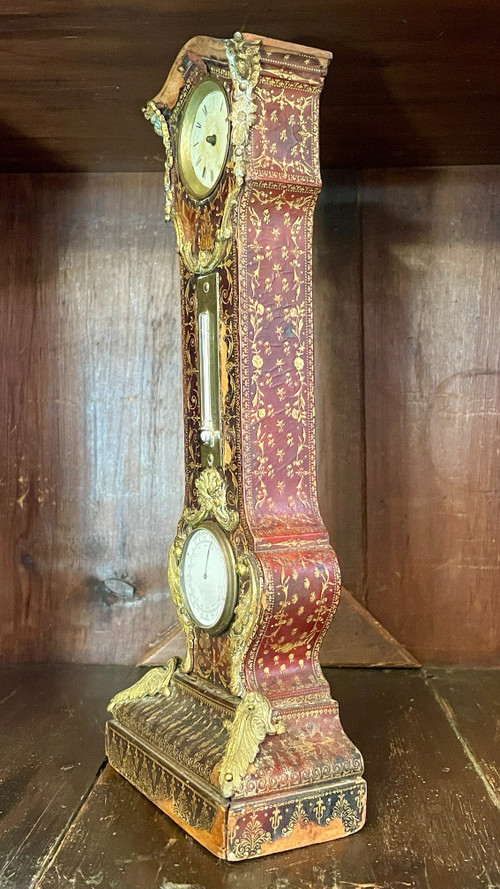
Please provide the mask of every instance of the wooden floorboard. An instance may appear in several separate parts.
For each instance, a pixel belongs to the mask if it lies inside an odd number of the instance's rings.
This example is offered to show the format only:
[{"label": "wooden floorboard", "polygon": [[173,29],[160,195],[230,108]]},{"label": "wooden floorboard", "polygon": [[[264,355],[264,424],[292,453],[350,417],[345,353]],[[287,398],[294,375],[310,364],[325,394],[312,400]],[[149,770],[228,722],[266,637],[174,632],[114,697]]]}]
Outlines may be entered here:
[{"label": "wooden floorboard", "polygon": [[0,679],[0,889],[28,889],[61,838],[92,785],[104,761],[103,732],[107,703],[116,690],[132,680],[137,671],[128,667],[103,667],[74,665],[21,665],[1,667]]},{"label": "wooden floorboard", "polygon": [[500,669],[463,670],[434,669],[426,671],[427,680],[453,729],[478,773],[483,779],[493,801],[500,807]]},{"label": "wooden floorboard", "polygon": [[111,889],[238,889],[443,889],[491,889],[500,885],[499,853],[500,815],[456,732],[420,670],[327,670],[334,696],[338,698],[343,725],[365,756],[369,800],[367,825],[357,836],[246,863],[227,865],[214,858],[108,767],[103,772],[37,885],[38,889],[105,887]]}]

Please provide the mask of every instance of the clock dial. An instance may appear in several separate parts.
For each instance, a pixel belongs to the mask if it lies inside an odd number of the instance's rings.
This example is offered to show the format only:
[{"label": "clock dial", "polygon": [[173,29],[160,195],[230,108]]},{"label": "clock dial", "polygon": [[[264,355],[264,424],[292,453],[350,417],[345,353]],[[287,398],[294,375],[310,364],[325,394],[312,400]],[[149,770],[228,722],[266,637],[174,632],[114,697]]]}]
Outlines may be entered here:
[{"label": "clock dial", "polygon": [[236,589],[234,559],[230,545],[223,532],[213,523],[205,523],[194,530],[186,541],[181,559],[180,571],[181,587],[185,603],[192,618],[198,626],[213,633],[222,631],[230,622],[234,610]]},{"label": "clock dial", "polygon": [[225,165],[229,143],[229,111],[226,93],[217,80],[205,79],[194,89],[186,104],[181,122],[179,145],[179,163],[182,180],[192,195],[198,199],[202,199],[210,194],[218,183]]}]

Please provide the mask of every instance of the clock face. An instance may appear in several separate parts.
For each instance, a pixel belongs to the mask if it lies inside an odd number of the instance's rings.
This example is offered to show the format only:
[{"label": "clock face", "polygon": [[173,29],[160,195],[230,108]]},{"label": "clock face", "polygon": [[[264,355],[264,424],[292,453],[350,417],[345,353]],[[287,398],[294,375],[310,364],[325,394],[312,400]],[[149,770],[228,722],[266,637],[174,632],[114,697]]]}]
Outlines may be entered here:
[{"label": "clock face", "polygon": [[226,536],[216,524],[207,522],[193,530],[186,541],[181,558],[180,569],[181,588],[186,606],[196,625],[212,633],[220,632],[227,627],[233,615],[236,595],[236,576],[233,552]]},{"label": "clock face", "polygon": [[187,101],[181,121],[179,143],[179,164],[181,177],[186,187],[194,197],[200,200],[208,196],[216,187],[225,166],[228,151],[230,129],[228,100],[224,89],[218,81],[211,79],[204,79],[193,91]]}]

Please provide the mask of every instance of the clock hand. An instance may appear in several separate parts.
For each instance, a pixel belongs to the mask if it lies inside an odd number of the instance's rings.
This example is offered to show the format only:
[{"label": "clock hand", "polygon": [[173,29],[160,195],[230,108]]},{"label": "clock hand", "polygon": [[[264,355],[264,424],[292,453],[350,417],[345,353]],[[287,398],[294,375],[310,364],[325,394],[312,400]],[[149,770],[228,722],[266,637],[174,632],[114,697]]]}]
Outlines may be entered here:
[{"label": "clock hand", "polygon": [[205,571],[203,577],[203,579],[207,579],[208,562],[209,558],[210,551],[212,544],[211,542],[210,544],[207,551],[207,553],[205,567]]},{"label": "clock hand", "polygon": [[206,137],[206,141],[213,146],[215,146],[216,142],[216,135],[214,134],[215,135],[210,135]]}]

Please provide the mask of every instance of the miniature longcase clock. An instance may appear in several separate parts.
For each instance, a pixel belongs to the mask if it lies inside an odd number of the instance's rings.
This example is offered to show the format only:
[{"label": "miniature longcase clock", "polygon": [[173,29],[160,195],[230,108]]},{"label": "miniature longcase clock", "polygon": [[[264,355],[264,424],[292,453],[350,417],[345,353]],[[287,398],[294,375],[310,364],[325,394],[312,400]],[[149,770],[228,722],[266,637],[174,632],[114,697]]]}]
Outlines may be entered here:
[{"label": "miniature longcase clock", "polygon": [[114,697],[107,729],[107,752],[111,765],[212,853],[227,860],[240,860],[340,837],[357,831],[364,824],[366,796],[362,757],[341,728],[338,710],[319,665],[319,648],[339,602],[340,580],[338,564],[319,512],[316,489],[311,266],[313,211],[321,185],[318,150],[318,103],[330,56],[328,52],[237,32],[231,40],[194,37],[180,51],[161,92],[144,110],[165,147],[166,218],[174,223],[180,258],[185,461],[185,505],[168,558],[168,583],[186,639],[186,656],[149,671],[137,684]]}]

